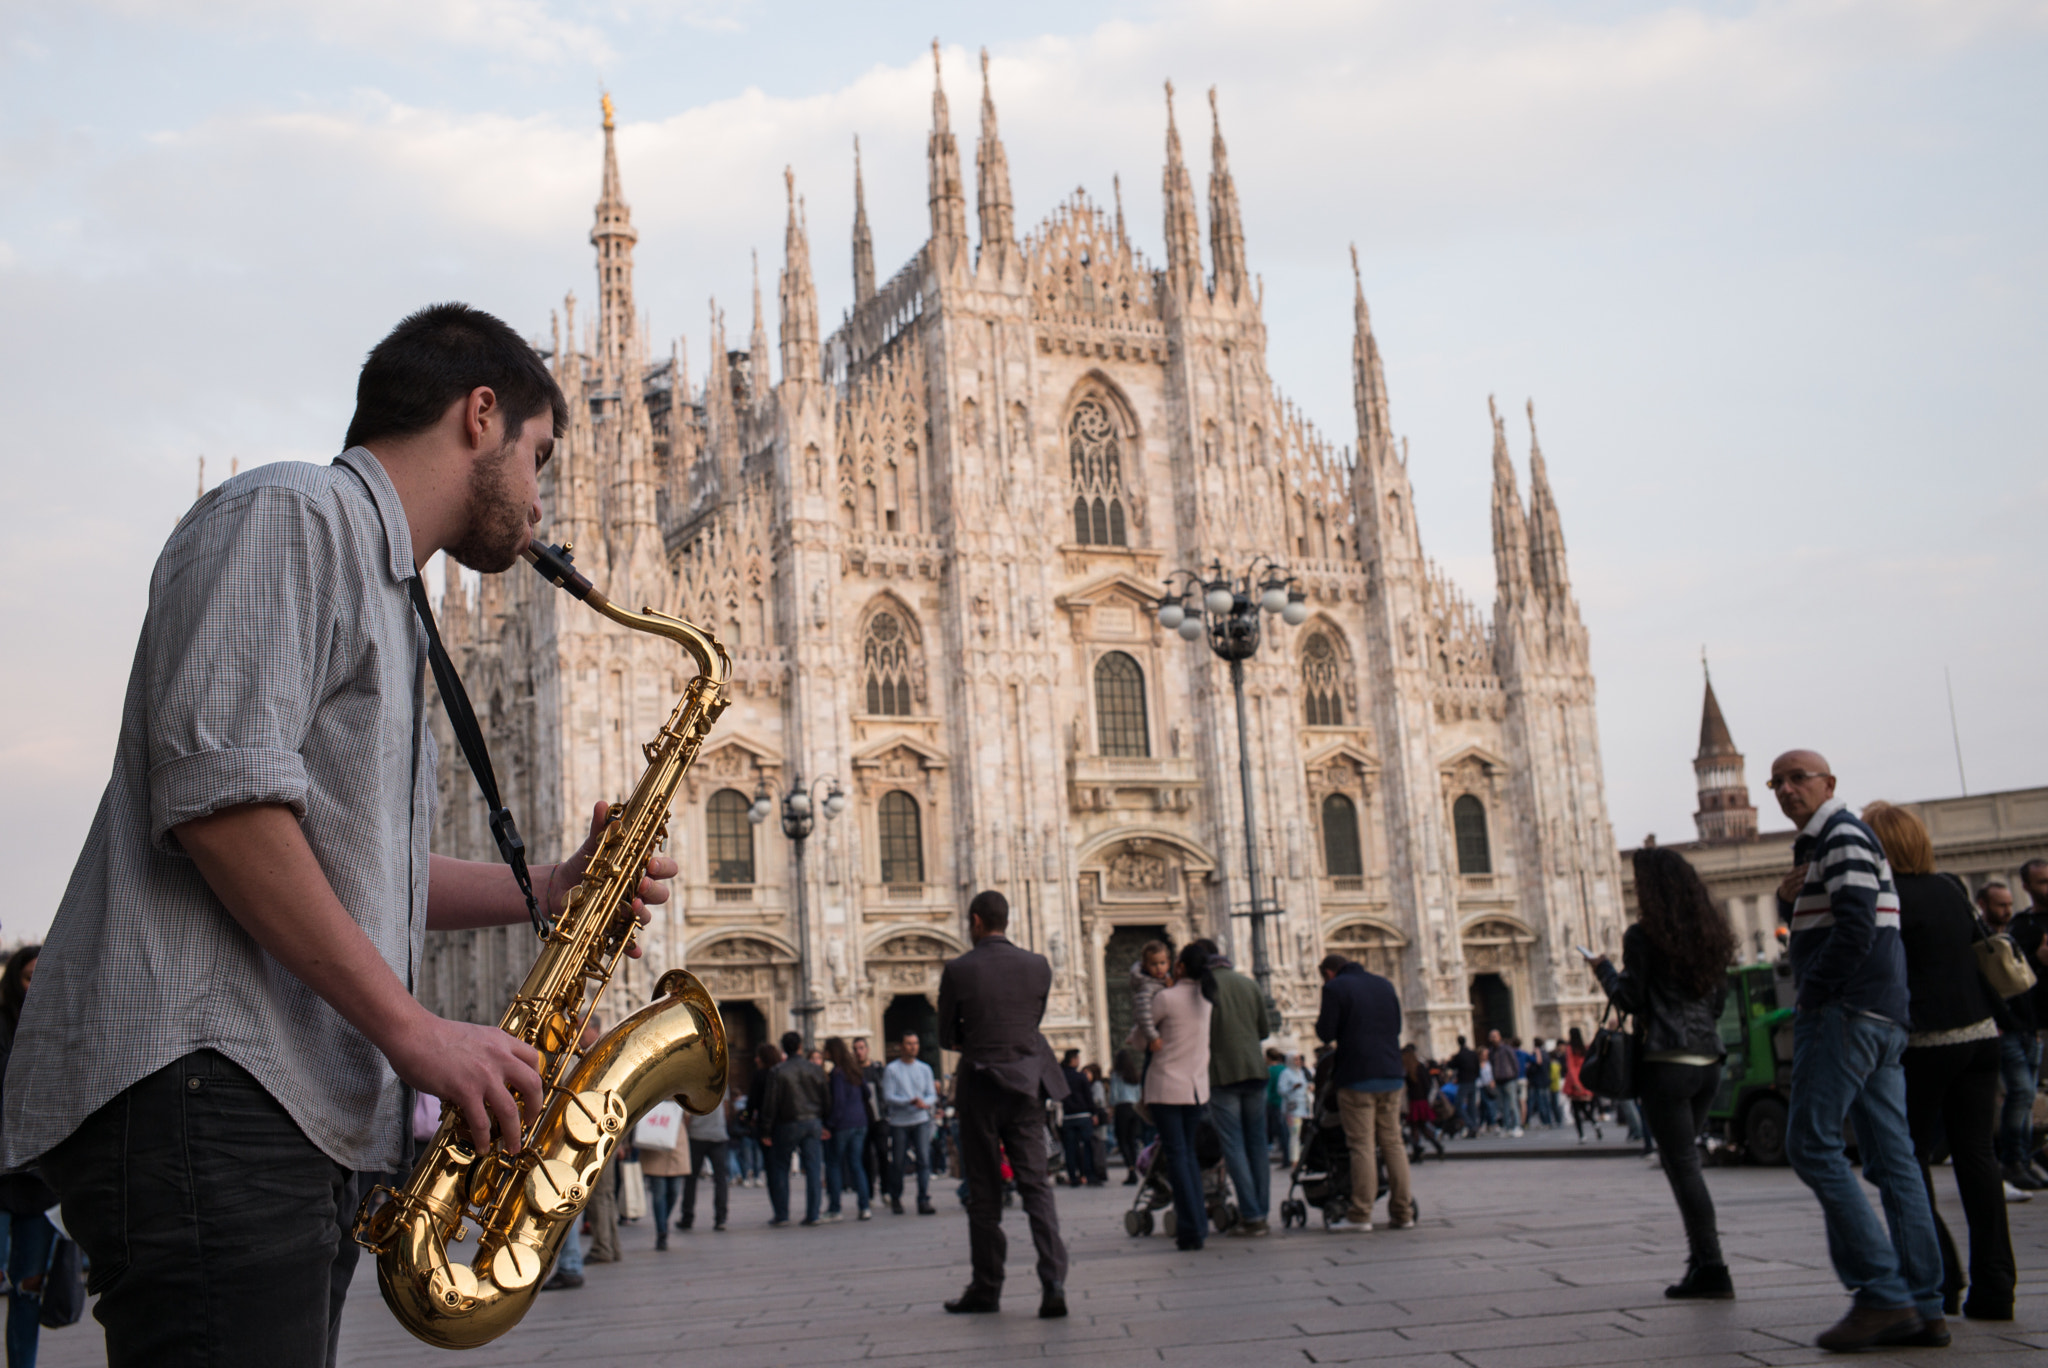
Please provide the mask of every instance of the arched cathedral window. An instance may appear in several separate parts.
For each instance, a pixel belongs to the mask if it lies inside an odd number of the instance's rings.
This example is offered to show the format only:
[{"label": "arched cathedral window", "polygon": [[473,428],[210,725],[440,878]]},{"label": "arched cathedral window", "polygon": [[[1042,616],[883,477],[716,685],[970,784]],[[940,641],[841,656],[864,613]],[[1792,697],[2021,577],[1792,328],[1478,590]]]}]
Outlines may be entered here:
[{"label": "arched cathedral window", "polygon": [[1303,647],[1302,662],[1302,679],[1305,704],[1305,723],[1309,726],[1342,726],[1345,720],[1342,698],[1343,670],[1337,650],[1327,633],[1318,631],[1308,637]]},{"label": "arched cathedral window", "polygon": [[1364,874],[1357,809],[1351,798],[1341,793],[1331,793],[1324,798],[1321,806],[1322,828],[1327,876],[1331,878],[1355,878]]},{"label": "arched cathedral window", "polygon": [[866,694],[866,711],[871,714],[905,716],[913,712],[911,655],[908,637],[896,614],[884,610],[873,615],[868,625],[863,645],[863,670]]},{"label": "arched cathedral window", "polygon": [[898,885],[923,883],[924,878],[919,807],[914,797],[899,790],[893,790],[882,795],[878,806],[881,877],[883,883]]},{"label": "arched cathedral window", "polygon": [[1108,652],[1098,662],[1095,670],[1096,702],[1101,755],[1106,756],[1146,757],[1150,755],[1142,671],[1136,661],[1125,652]]},{"label": "arched cathedral window", "polygon": [[752,884],[755,878],[753,828],[747,817],[750,800],[738,790],[722,789],[710,796],[706,806],[708,881],[715,884]]},{"label": "arched cathedral window", "polygon": [[1454,832],[1460,873],[1466,875],[1488,875],[1492,873],[1489,841],[1485,808],[1478,798],[1470,794],[1460,795],[1453,805]]},{"label": "arched cathedral window", "polygon": [[1075,541],[1082,544],[1121,546],[1128,545],[1121,441],[1116,424],[1105,400],[1090,397],[1077,404],[1069,423],[1070,459],[1074,498]]}]

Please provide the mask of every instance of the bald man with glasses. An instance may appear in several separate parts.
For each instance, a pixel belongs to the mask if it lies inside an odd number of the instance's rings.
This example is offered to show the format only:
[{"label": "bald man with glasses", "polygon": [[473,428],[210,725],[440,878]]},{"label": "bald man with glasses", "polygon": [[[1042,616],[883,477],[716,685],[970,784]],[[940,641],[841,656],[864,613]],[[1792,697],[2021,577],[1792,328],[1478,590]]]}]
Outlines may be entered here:
[{"label": "bald man with glasses", "polygon": [[[1823,1349],[1846,1352],[1883,1345],[1944,1346],[1950,1342],[1942,1305],[1943,1260],[1907,1122],[1902,1057],[1908,1040],[1908,994],[1899,905],[1891,870],[1878,837],[1835,794],[1836,780],[1824,756],[1796,749],[1775,759],[1768,783],[1785,815],[1798,827],[1793,869],[1779,886],[1779,917],[1790,925],[1789,950],[1795,987],[1794,1050],[1786,1141],[1788,1160],[1822,1205],[1830,1253],[1839,1278],[1855,1297],[1851,1312],[1815,1341]],[[1880,1191],[1886,1220],[1878,1221],[1848,1161],[1843,1140],[1844,1119],[1853,1123],[1865,1176]]]}]

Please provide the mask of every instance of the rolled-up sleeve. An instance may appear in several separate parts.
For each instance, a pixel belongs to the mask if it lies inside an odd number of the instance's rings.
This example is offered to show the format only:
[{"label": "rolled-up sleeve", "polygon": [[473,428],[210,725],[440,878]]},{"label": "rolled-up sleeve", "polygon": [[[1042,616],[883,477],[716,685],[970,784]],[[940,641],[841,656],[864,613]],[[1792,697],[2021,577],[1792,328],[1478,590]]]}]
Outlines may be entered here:
[{"label": "rolled-up sleeve", "polygon": [[181,853],[170,829],[224,808],[250,804],[284,804],[304,818],[310,781],[301,753],[333,659],[334,635],[346,617],[333,600],[334,527],[302,491],[261,485],[197,516],[174,538],[152,587],[149,624],[144,636],[151,841],[167,853]]}]

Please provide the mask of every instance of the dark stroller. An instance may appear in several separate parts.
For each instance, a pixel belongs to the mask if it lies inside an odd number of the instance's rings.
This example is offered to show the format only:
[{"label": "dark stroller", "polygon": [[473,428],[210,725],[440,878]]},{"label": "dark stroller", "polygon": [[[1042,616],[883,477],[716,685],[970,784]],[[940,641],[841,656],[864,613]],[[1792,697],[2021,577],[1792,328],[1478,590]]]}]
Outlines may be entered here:
[{"label": "dark stroller", "polygon": [[[1153,1233],[1155,1210],[1165,1212],[1160,1224],[1168,1237],[1177,1232],[1171,1187],[1159,1163],[1160,1141],[1156,1139],[1140,1152],[1138,1161],[1139,1185],[1124,1219],[1127,1233],[1136,1238]],[[1197,1127],[1196,1155],[1202,1178],[1203,1197],[1210,1226],[1218,1234],[1238,1224],[1238,1209],[1232,1197],[1220,1144],[1211,1124],[1204,1118]]]},{"label": "dark stroller", "polygon": [[[1317,1064],[1314,1082],[1314,1102],[1309,1133],[1291,1176],[1289,1197],[1279,1205],[1283,1228],[1307,1227],[1310,1207],[1319,1210],[1326,1227],[1346,1214],[1351,1199],[1352,1185],[1350,1154],[1339,1113],[1336,1091],[1331,1082],[1331,1056],[1327,1056]],[[1377,1154],[1378,1199],[1388,1198],[1391,1190],[1384,1151]],[[1407,1144],[1405,1116],[1402,1144]],[[1419,1216],[1419,1199],[1414,1205]]]}]

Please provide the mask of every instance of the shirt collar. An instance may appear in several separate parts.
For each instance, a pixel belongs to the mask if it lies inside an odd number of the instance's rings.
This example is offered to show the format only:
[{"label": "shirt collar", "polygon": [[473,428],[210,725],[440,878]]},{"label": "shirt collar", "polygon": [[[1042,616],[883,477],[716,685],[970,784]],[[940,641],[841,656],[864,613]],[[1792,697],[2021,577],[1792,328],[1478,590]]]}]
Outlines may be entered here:
[{"label": "shirt collar", "polygon": [[354,471],[365,483],[385,529],[390,558],[389,569],[394,581],[402,584],[419,573],[414,561],[410,538],[410,527],[406,512],[393,483],[378,458],[366,448],[359,445],[347,449],[336,458],[336,462]]},{"label": "shirt collar", "polygon": [[1799,833],[1802,836],[1817,837],[1827,822],[1833,815],[1846,807],[1845,801],[1839,797],[1832,797],[1820,806]]}]

